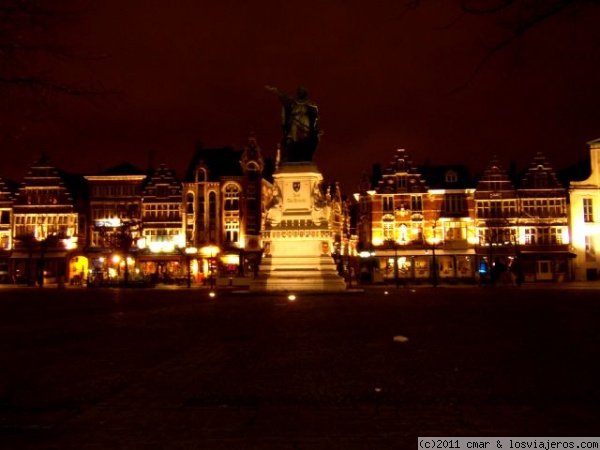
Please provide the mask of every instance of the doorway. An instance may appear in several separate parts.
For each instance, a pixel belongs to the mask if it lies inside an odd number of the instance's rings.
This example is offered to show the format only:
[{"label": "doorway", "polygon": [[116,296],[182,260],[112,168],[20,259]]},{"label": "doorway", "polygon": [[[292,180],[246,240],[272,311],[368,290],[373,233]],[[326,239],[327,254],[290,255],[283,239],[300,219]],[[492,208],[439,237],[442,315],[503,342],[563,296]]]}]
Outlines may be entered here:
[{"label": "doorway", "polygon": [[550,281],[553,279],[552,266],[552,260],[538,260],[537,262],[536,279],[542,281]]}]

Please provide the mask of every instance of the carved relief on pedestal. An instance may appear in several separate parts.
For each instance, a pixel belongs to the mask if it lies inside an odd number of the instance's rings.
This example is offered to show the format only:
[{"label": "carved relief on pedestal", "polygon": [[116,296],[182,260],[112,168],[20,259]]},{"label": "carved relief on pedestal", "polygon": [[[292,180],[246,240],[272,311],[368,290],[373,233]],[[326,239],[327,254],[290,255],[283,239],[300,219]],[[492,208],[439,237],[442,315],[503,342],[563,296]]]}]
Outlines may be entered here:
[{"label": "carved relief on pedestal", "polygon": [[330,211],[330,206],[325,197],[322,193],[319,184],[316,182],[312,191],[312,220],[315,225],[319,225],[328,223],[329,219]]},{"label": "carved relief on pedestal", "polygon": [[272,226],[276,226],[280,223],[283,213],[283,200],[281,195],[281,191],[277,183],[273,187],[271,194],[271,197],[266,206],[267,210],[266,215],[266,223]]}]

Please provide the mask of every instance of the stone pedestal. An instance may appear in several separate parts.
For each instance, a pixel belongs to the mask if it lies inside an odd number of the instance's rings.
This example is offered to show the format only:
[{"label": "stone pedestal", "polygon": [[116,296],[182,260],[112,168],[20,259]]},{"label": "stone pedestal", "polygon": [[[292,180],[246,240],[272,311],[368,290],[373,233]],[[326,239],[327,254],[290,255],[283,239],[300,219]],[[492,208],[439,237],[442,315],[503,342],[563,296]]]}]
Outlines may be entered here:
[{"label": "stone pedestal", "polygon": [[327,199],[321,194],[320,187],[323,177],[313,163],[288,163],[283,165],[274,176],[274,188],[273,197],[268,208],[263,238],[264,252],[258,275],[249,288],[252,291],[340,291],[346,289],[345,281],[337,272],[334,260],[331,255],[333,236],[329,220],[329,205]]}]

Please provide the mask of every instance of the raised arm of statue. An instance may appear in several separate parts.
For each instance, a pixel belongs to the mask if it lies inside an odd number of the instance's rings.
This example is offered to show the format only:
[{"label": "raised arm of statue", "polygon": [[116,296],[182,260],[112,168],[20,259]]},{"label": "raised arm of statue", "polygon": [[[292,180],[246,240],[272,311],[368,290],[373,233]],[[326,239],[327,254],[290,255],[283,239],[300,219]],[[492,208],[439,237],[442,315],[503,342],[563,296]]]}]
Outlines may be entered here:
[{"label": "raised arm of statue", "polygon": [[295,98],[274,87],[269,86],[265,86],[265,89],[276,94],[282,105],[282,126],[283,136],[281,144],[282,161],[295,162],[311,161],[317,146],[321,132],[318,123],[318,110],[315,104],[308,100],[308,92],[302,87],[298,87]]},{"label": "raised arm of statue", "polygon": [[278,88],[271,86],[268,85],[264,87],[266,90],[275,94],[278,96],[281,102],[284,106],[287,106],[291,104],[291,103],[295,103],[295,99],[288,94],[279,90]]}]

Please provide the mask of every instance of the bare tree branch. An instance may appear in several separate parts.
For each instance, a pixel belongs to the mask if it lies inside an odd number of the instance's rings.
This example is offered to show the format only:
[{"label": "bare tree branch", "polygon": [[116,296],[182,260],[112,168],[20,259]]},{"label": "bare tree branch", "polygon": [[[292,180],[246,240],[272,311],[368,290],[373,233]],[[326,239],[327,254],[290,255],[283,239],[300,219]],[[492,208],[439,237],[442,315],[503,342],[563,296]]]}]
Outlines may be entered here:
[{"label": "bare tree branch", "polygon": [[[570,11],[576,14],[581,12],[588,7],[600,7],[600,0],[456,0],[457,7],[464,15],[474,15],[494,17],[499,28],[506,30],[506,37],[501,39],[487,49],[486,53],[477,64],[465,82],[455,89],[454,92],[462,90],[473,81],[488,62],[499,53],[509,47],[528,33],[553,18],[564,14]],[[418,9],[422,4],[423,0],[405,0],[403,14],[408,11]]]},{"label": "bare tree branch", "polygon": [[83,12],[74,0],[0,0],[0,87],[4,90],[29,90],[31,94],[38,95],[46,91],[62,94],[82,96],[86,95],[95,96],[106,94],[113,94],[117,92],[105,90],[97,86],[88,86],[82,83],[76,84],[69,80],[57,79],[48,69],[48,62],[52,60],[59,61],[74,61],[81,58],[59,40],[58,29],[76,18]]}]

